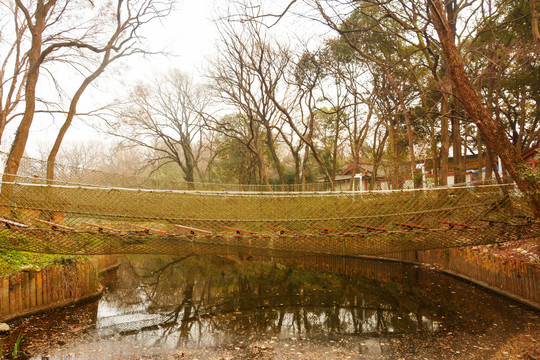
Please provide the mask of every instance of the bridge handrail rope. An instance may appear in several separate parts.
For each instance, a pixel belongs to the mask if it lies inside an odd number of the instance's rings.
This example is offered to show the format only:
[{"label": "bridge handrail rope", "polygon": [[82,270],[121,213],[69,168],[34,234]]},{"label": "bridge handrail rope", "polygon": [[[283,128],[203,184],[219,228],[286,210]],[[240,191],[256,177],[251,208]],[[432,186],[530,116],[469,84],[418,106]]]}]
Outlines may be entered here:
[{"label": "bridge handrail rope", "polygon": [[106,185],[81,183],[56,180],[48,180],[40,178],[35,178],[27,176],[10,175],[16,179],[22,179],[27,181],[4,181],[1,183],[10,184],[23,184],[31,186],[40,186],[47,187],[47,186],[80,188],[109,190],[120,190],[144,192],[164,192],[187,193],[208,194],[249,195],[284,196],[309,195],[325,195],[354,194],[358,195],[371,193],[418,192],[441,191],[452,189],[471,189],[477,187],[487,188],[491,187],[496,188],[500,188],[515,189],[515,184],[483,184],[477,185],[469,183],[458,184],[425,188],[380,189],[356,191],[346,190],[294,191],[242,191],[220,190],[174,189],[160,189],[136,187],[106,186]]}]

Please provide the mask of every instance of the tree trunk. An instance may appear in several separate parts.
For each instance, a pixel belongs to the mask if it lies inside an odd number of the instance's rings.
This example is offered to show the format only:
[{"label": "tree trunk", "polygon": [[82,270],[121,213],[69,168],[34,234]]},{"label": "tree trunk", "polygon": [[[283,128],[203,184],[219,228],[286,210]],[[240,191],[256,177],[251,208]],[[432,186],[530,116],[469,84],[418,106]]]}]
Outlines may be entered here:
[{"label": "tree trunk", "polygon": [[307,190],[306,187],[307,183],[306,178],[307,168],[307,164],[309,156],[309,148],[310,147],[306,146],[303,159],[302,162],[302,175],[301,179],[302,187],[302,191],[306,191]]},{"label": "tree trunk", "polygon": [[379,163],[378,161],[374,161],[372,175],[370,183],[370,190],[376,190],[377,184],[377,175],[378,171]]},{"label": "tree trunk", "polygon": [[437,141],[435,135],[435,123],[432,117],[428,115],[428,119],[430,124],[430,139],[431,147],[432,167],[433,181],[435,186],[438,186],[440,184],[439,177],[439,173],[440,159],[438,155]]},{"label": "tree trunk", "polygon": [[294,162],[295,166],[294,183],[294,191],[299,191],[299,186],[301,183],[301,174],[300,157],[298,153],[293,153]]},{"label": "tree trunk", "polygon": [[460,184],[465,181],[463,160],[461,144],[462,143],[461,139],[460,124],[459,120],[455,118],[451,119],[452,131],[452,144],[453,152],[454,174],[454,184]]},{"label": "tree trunk", "polygon": [[53,182],[55,175],[54,171],[55,167],[56,157],[59,151],[62,142],[66,133],[69,128],[76,113],[78,102],[80,98],[90,83],[96,79],[104,70],[109,61],[110,50],[108,50],[99,68],[84,80],[72,98],[66,119],[60,129],[47,159],[47,174],[46,174],[48,182]]},{"label": "tree trunk", "polygon": [[539,23],[540,9],[537,8],[537,0],[529,0],[530,7],[531,11],[532,29],[533,40],[536,45],[540,45],[540,30]]},{"label": "tree trunk", "polygon": [[332,169],[331,176],[333,180],[334,181],[335,181],[337,170],[337,160],[338,144],[339,140],[340,124],[340,114],[338,113],[336,120],[335,129],[335,133],[334,135],[332,147],[333,147],[332,152]]},{"label": "tree trunk", "polygon": [[478,181],[481,182],[484,180],[483,173],[484,164],[483,151],[483,145],[482,136],[480,131],[477,127],[477,148],[478,156],[477,161],[478,177]]},{"label": "tree trunk", "polygon": [[449,127],[449,104],[448,95],[451,89],[451,85],[448,78],[446,76],[443,82],[442,88],[441,111],[441,138],[440,161],[440,185],[444,186],[448,185],[448,160],[450,144]]},{"label": "tree trunk", "polygon": [[0,145],[1,143],[1,142],[5,128],[7,120],[6,113],[5,114],[3,110],[1,113],[0,111]]},{"label": "tree trunk", "polygon": [[266,185],[266,186],[269,190],[271,189],[271,185],[268,178],[266,171],[266,166],[264,158],[264,155],[258,153],[257,157],[258,157],[259,177],[259,184],[262,185]]},{"label": "tree trunk", "polygon": [[396,132],[395,128],[393,126],[389,126],[389,131],[390,149],[392,161],[392,189],[400,189],[403,187],[399,178],[399,155]]},{"label": "tree trunk", "polygon": [[386,74],[396,93],[397,93],[399,102],[405,119],[407,131],[408,140],[409,144],[409,152],[410,164],[411,178],[414,188],[414,177],[416,166],[416,162],[414,150],[414,136],[410,118],[405,103],[402,91],[398,87],[393,78],[387,70],[385,70]]},{"label": "tree trunk", "polygon": [[[353,158],[351,173],[351,177],[349,185],[349,190],[352,191],[353,191],[355,187],[354,184],[355,180],[355,176],[358,171],[358,167],[359,161],[358,154],[357,154],[353,152],[352,156]],[[360,186],[362,185],[361,183]]]},{"label": "tree trunk", "polygon": [[195,190],[194,173],[194,168],[190,166],[188,166],[186,167],[188,171],[185,174],[184,178],[187,183],[187,186],[188,190]]},{"label": "tree trunk", "polygon": [[[373,145],[373,168],[371,182],[371,190],[375,190],[376,188],[378,168],[380,167],[382,157],[384,152],[385,146],[389,136],[389,130],[387,126],[385,129],[386,130],[383,138],[377,146]],[[388,178],[388,173],[386,175]]]},{"label": "tree trunk", "polygon": [[493,158],[494,160],[495,156],[493,152],[488,145],[487,147],[486,145],[486,155],[487,153],[486,162],[486,170],[485,181],[490,182],[493,180],[493,169],[495,168],[495,164],[493,162]]},{"label": "tree trunk", "polygon": [[447,20],[441,0],[428,0],[430,15],[440,39],[443,55],[446,61],[451,79],[460,98],[469,116],[478,126],[487,144],[495,150],[510,175],[521,191],[529,196],[531,207],[536,217],[540,217],[540,185],[523,177],[520,168],[526,166],[507,136],[501,124],[493,119],[490,113],[481,103],[480,99],[466,73],[463,61],[454,42],[454,38]]},{"label": "tree trunk", "polygon": [[266,142],[271,154],[275,167],[279,177],[281,186],[281,190],[284,191],[286,190],[285,183],[286,183],[282,165],[277,153],[272,135],[271,129],[268,127],[266,127]]},{"label": "tree trunk", "polygon": [[[25,105],[24,114],[18,128],[7,160],[2,179],[3,183],[0,193],[2,200],[10,205],[13,195],[13,186],[12,184],[19,169],[20,163],[24,153],[35,111],[36,91],[36,87],[39,76],[41,61],[42,34],[45,28],[45,24],[50,8],[54,5],[56,0],[51,0],[45,5],[42,0],[38,0],[36,6],[36,10],[34,15],[35,23],[29,26],[31,33],[31,47],[28,53],[28,72],[25,87]],[[16,1],[18,7],[23,7],[20,1]],[[26,20],[31,22],[31,19]]]}]

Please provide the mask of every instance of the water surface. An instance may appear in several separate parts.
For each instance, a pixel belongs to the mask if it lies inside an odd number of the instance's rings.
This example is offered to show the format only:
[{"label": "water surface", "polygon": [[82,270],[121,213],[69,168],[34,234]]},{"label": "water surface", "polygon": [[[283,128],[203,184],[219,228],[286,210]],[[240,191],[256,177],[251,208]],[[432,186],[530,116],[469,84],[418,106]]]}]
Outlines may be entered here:
[{"label": "water surface", "polygon": [[295,265],[216,257],[193,256],[186,258],[147,256],[125,257],[117,271],[108,274],[104,280],[107,289],[99,300],[68,309],[17,321],[15,332],[24,332],[24,345],[33,359],[104,359],[255,358],[260,359],[303,358],[422,359],[427,358],[486,359],[499,356],[507,351],[510,338],[526,339],[539,319],[538,314],[512,302],[473,286],[424,268],[381,261],[325,257],[299,259]]}]

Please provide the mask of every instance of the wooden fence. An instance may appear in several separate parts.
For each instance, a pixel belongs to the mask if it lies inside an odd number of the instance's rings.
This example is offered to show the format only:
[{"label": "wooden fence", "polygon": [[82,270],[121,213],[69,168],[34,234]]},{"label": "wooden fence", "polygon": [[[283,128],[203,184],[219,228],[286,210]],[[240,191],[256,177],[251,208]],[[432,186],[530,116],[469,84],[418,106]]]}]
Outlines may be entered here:
[{"label": "wooden fence", "polygon": [[116,254],[105,256],[95,256],[87,262],[50,266],[40,271],[24,271],[11,276],[0,277],[0,322],[20,316],[26,315],[61,306],[65,306],[89,297],[97,295],[101,292],[101,286],[99,280],[99,272],[116,265],[118,261]]},{"label": "wooden fence", "polygon": [[402,261],[428,264],[433,265],[452,274],[468,279],[478,284],[500,292],[511,297],[515,296],[517,300],[524,300],[540,310],[540,265],[511,259],[507,259],[480,252],[471,248],[452,248],[454,249],[430,250],[401,253],[387,255],[386,257]]}]

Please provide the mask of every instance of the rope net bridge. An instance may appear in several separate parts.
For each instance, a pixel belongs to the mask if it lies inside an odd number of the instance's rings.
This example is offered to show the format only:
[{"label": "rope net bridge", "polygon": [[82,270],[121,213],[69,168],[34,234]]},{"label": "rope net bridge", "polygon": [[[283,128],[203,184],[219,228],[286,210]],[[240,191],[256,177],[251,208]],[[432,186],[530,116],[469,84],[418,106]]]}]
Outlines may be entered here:
[{"label": "rope net bridge", "polygon": [[359,192],[311,192],[285,193],[152,190],[32,183],[32,179],[16,178],[13,182],[1,183],[0,199],[0,248],[55,254],[208,254],[288,257],[310,254],[347,255],[352,256],[385,254],[404,251],[434,249],[495,243],[540,236],[540,223],[531,217],[525,199],[510,186],[488,186],[418,190]]}]

